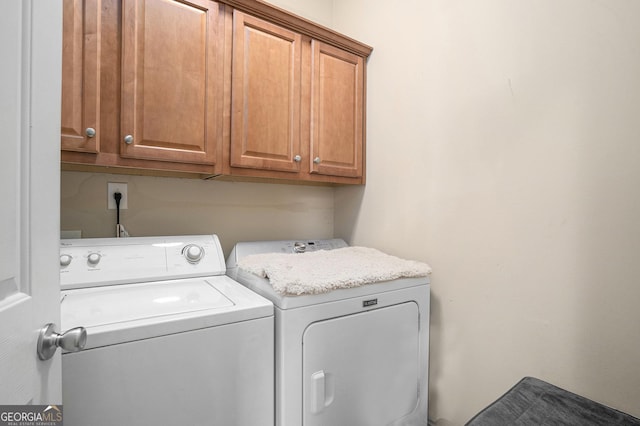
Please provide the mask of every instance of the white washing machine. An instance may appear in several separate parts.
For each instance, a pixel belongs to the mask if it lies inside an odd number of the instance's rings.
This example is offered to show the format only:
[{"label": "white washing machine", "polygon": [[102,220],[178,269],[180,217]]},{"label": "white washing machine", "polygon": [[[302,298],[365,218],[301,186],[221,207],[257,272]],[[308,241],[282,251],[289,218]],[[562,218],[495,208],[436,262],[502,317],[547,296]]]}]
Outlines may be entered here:
[{"label": "white washing machine", "polygon": [[342,239],[306,241],[243,242],[236,245],[227,260],[227,274],[257,293],[271,300],[275,304],[276,390],[276,426],[354,426],[427,425],[428,401],[429,284],[428,277],[400,279],[316,295],[282,296],[274,291],[268,280],[238,268],[238,261],[248,255],[262,253],[297,253],[305,251],[330,250],[348,246]]},{"label": "white washing machine", "polygon": [[62,353],[64,414],[66,426],[163,425],[272,426],[274,422],[274,320],[272,303],[226,276],[223,255],[217,235],[195,236],[63,240],[60,249],[62,330],[81,326],[86,328],[87,338],[84,351]]}]

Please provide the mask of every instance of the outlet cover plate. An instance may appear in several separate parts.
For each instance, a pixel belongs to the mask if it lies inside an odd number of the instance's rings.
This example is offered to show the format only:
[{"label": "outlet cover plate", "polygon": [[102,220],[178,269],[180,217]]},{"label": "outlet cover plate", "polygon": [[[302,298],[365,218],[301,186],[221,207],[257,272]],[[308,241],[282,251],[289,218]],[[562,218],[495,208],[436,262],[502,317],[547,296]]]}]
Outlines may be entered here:
[{"label": "outlet cover plate", "polygon": [[116,204],[114,196],[115,192],[119,192],[123,195],[120,201],[120,210],[128,209],[128,196],[127,191],[128,183],[116,183],[108,182],[108,192],[107,196],[108,208],[109,210],[116,209]]}]

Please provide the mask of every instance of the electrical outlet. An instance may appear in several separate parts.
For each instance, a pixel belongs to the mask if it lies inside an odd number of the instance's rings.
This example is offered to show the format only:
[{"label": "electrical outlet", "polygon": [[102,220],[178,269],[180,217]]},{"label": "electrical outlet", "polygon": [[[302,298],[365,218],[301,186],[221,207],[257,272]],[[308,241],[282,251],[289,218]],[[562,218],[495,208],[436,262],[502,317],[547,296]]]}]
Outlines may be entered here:
[{"label": "electrical outlet", "polygon": [[116,209],[116,204],[114,196],[115,192],[119,192],[123,195],[120,201],[120,209],[127,209],[128,207],[127,183],[113,183],[109,182],[108,184],[107,197],[108,209]]}]

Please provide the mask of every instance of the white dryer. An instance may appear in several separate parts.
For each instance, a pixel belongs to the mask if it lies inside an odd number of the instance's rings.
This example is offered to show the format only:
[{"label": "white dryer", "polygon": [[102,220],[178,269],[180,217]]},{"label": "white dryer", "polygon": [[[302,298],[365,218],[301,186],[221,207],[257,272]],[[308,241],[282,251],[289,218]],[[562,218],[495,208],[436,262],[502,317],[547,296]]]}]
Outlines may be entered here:
[{"label": "white dryer", "polygon": [[272,426],[274,421],[273,366],[273,304],[227,277],[220,243],[215,235],[203,236],[153,237],[110,239],[63,240],[60,247],[62,328],[86,327],[87,337],[84,351],[62,354],[63,392],[65,426],[162,425]]},{"label": "white dryer", "polygon": [[282,296],[274,291],[268,280],[238,268],[238,261],[248,255],[263,253],[297,253],[308,251],[337,249],[348,246],[342,239],[303,241],[242,242],[236,245],[227,260],[227,275],[272,301],[275,306],[275,320],[276,426],[354,426],[427,425],[428,401],[429,299],[429,281],[427,277],[401,279],[334,291],[318,295]]}]

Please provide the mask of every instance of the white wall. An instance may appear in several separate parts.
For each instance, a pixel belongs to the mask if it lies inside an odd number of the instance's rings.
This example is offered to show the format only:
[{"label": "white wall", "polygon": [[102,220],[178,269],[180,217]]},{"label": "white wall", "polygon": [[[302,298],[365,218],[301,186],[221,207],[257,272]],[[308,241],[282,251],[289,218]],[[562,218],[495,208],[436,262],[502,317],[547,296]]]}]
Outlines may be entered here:
[{"label": "white wall", "polygon": [[640,282],[640,34],[640,2],[617,0],[599,2],[542,0],[533,2],[454,0],[406,0],[394,4],[380,0],[335,0],[334,27],[375,47],[368,66],[367,187],[336,190],[336,236],[430,263],[433,268],[430,416],[444,424],[460,425],[526,375],[532,375],[640,417]]},{"label": "white wall", "polygon": [[299,185],[221,182],[158,177],[115,175],[97,173],[63,172],[61,178],[61,230],[81,230],[83,238],[98,237],[113,237],[115,233],[116,210],[107,210],[107,182],[128,182],[128,210],[121,210],[121,222],[132,236],[199,234],[216,233],[220,238],[224,253],[228,254],[237,241],[309,238],[331,238],[333,234],[333,189],[329,187],[310,187]]}]

